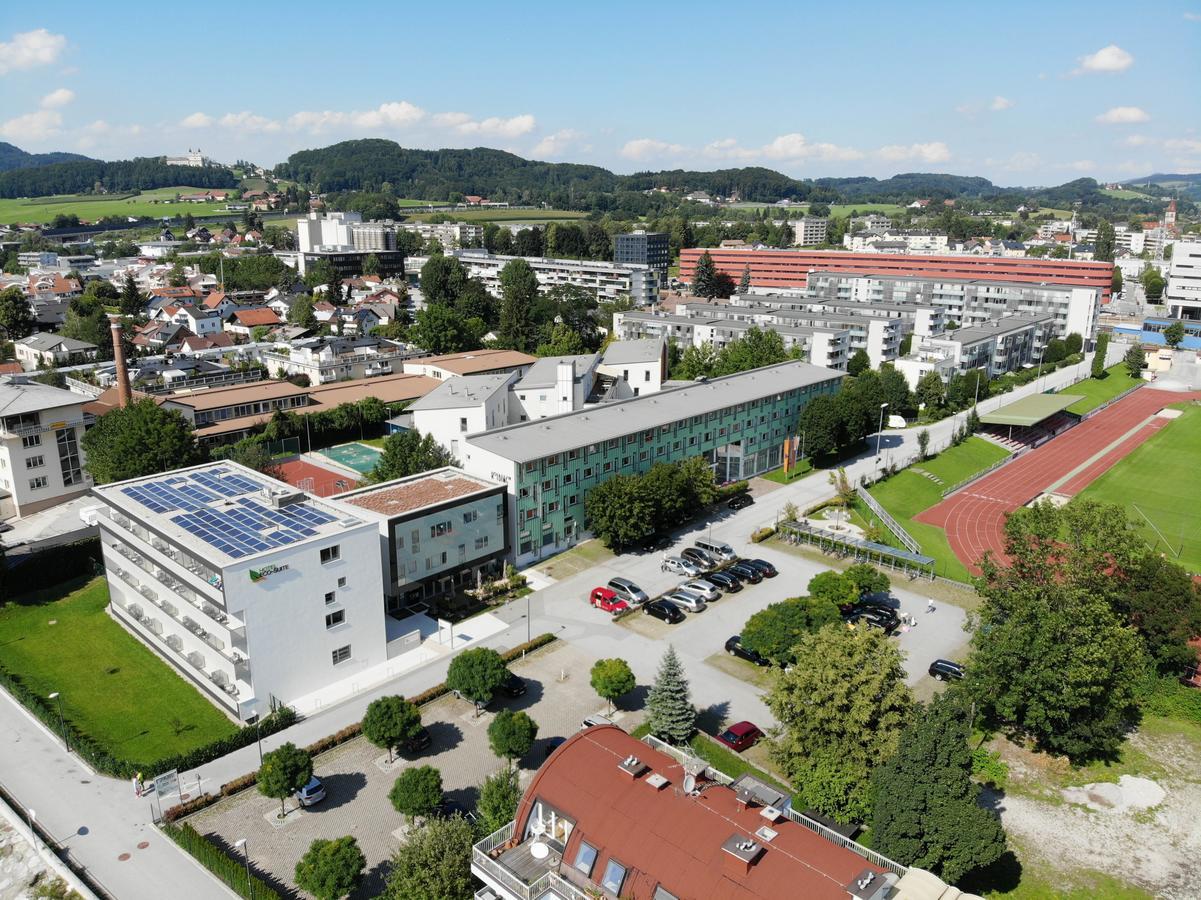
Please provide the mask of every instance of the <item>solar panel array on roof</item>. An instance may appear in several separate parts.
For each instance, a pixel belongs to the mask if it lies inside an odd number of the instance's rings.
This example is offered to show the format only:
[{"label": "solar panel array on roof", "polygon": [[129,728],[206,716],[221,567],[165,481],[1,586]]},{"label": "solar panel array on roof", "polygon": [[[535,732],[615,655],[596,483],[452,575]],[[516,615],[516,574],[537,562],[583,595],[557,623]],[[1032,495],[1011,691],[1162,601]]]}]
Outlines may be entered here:
[{"label": "solar panel array on roof", "polygon": [[[193,535],[235,559],[294,543],[315,535],[319,526],[335,521],[335,516],[304,503],[276,509],[242,495],[262,490],[266,486],[222,467],[123,488],[122,492],[153,512],[161,514],[179,510],[170,520]],[[209,506],[218,501],[235,499],[236,503]]]}]

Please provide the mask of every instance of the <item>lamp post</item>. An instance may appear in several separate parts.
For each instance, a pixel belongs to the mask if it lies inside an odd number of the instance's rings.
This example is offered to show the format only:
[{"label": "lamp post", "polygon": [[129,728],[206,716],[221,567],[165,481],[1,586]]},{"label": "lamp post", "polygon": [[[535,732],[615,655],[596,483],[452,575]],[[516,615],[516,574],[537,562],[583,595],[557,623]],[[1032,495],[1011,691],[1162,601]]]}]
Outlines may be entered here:
[{"label": "lamp post", "polygon": [[880,404],[880,411],[878,428],[877,433],[876,460],[878,464],[880,461],[880,452],[882,433],[882,426],[884,410],[890,405],[886,402]]},{"label": "lamp post", "polygon": [[62,707],[61,696],[59,692],[53,692],[48,695],[48,699],[56,701],[60,720],[60,729],[62,737],[64,741],[64,746],[68,753],[70,752],[69,736],[65,726],[65,720]]},{"label": "lamp post", "polygon": [[263,760],[263,754],[261,742],[261,724],[262,716],[261,712],[256,719],[255,726],[256,724],[256,739],[260,761],[260,767],[262,766]]},{"label": "lamp post", "polygon": [[236,841],[234,846],[242,851],[244,859],[244,864],[247,881],[247,892],[250,893],[251,878],[249,865],[248,852],[248,844],[246,839],[243,838]]}]

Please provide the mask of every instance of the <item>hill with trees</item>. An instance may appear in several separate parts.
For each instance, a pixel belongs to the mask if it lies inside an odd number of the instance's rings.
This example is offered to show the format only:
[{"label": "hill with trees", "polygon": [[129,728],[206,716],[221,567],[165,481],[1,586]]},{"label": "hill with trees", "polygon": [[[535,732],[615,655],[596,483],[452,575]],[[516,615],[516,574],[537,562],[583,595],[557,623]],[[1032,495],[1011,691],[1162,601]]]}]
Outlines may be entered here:
[{"label": "hill with trees", "polygon": [[81,154],[66,152],[30,153],[10,143],[0,141],[0,172],[37,167],[64,162],[79,161],[87,161],[91,159]]},{"label": "hill with trees", "polygon": [[183,185],[196,187],[233,189],[239,185],[231,170],[221,166],[191,167],[166,165],[160,157],[110,162],[85,158],[78,160],[41,165],[37,167],[14,169],[0,173],[0,198],[35,197],[62,194],[125,192]]}]

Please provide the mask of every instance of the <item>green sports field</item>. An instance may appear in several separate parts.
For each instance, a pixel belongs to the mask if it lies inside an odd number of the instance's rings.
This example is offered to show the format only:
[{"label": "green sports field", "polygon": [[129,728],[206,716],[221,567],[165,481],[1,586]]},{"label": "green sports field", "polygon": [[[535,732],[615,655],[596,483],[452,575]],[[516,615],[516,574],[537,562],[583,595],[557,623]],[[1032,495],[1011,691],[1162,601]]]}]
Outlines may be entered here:
[{"label": "green sports field", "polygon": [[1201,572],[1201,481],[1196,472],[1201,444],[1201,407],[1193,405],[1184,409],[1183,414],[1121,460],[1077,496],[1125,506],[1145,542],[1195,573]]},{"label": "green sports field", "polygon": [[49,223],[58,215],[75,215],[85,221],[93,221],[108,216],[122,216],[181,217],[189,212],[196,217],[226,214],[226,201],[206,203],[175,203],[175,194],[199,193],[206,189],[186,186],[179,186],[144,191],[137,195],[123,194],[97,195],[62,195],[17,199],[0,199],[0,223],[18,222]]},{"label": "green sports field", "polygon": [[1079,395],[1083,398],[1075,402],[1066,408],[1068,412],[1080,415],[1090,411],[1140,383],[1142,379],[1130,377],[1124,363],[1119,363],[1106,370],[1107,374],[1103,379],[1089,378],[1064,388],[1060,393]]}]

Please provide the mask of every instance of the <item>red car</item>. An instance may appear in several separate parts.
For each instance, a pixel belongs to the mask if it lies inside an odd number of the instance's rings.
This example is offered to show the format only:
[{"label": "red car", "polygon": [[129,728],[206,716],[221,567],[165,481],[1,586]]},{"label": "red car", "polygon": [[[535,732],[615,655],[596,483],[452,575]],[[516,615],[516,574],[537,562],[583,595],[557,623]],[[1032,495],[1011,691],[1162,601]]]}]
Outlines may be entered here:
[{"label": "red car", "polygon": [[619,599],[613,590],[603,587],[597,587],[591,593],[590,602],[593,607],[598,607],[604,611],[611,613],[617,613],[630,609],[628,604],[625,600]]},{"label": "red car", "polygon": [[760,729],[749,721],[742,721],[732,725],[724,732],[716,737],[716,740],[725,745],[736,752],[741,752],[755,745],[765,735]]}]

